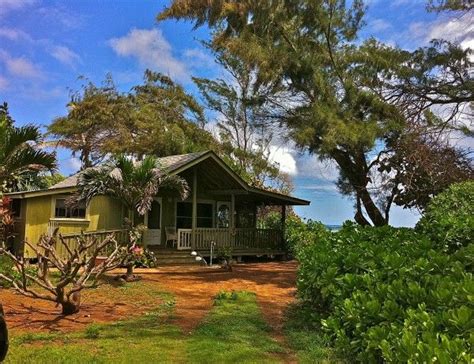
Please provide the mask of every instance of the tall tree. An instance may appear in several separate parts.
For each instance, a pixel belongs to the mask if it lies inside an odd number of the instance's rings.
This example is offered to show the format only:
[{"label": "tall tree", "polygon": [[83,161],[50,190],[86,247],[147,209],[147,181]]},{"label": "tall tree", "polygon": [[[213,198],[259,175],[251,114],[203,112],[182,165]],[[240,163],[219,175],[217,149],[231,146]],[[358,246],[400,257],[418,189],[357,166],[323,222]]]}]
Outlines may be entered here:
[{"label": "tall tree", "polygon": [[43,140],[42,136],[38,128],[32,125],[28,125],[21,127],[15,127],[14,122],[9,114],[7,105],[5,102],[0,108],[0,192],[10,191],[14,191],[19,181],[26,179],[33,174],[48,170],[53,171],[56,169],[56,154],[42,150],[40,146]]},{"label": "tall tree", "polygon": [[284,118],[293,138],[299,146],[322,157],[334,160],[353,188],[357,200],[362,202],[371,221],[376,225],[382,225],[387,222],[369,192],[369,164],[367,153],[374,147],[376,140],[383,137],[389,125],[401,125],[403,121],[398,116],[396,110],[381,102],[370,93],[357,87],[354,72],[353,55],[357,50],[353,43],[362,24],[363,8],[362,2],[355,0],[347,8],[344,1],[270,1],[258,2],[212,1],[208,2],[176,1],[160,15],[160,19],[172,17],[194,19],[197,26],[206,22],[215,30],[213,42],[218,46],[223,47],[250,64],[258,66],[260,82],[278,82],[287,88],[288,97],[286,105],[282,105],[285,113]]},{"label": "tall tree", "polygon": [[[393,201],[393,193],[381,194],[375,187],[379,161],[376,155],[386,145],[394,141],[412,120],[400,104],[407,94],[414,98],[414,90],[419,90],[418,102],[427,97],[433,105],[447,103],[441,96],[433,103],[432,93],[446,96],[443,87],[448,85],[451,58],[460,48],[454,47],[445,56],[440,49],[412,53],[389,48],[372,41],[357,46],[357,35],[363,24],[364,6],[361,0],[347,2],[343,0],[253,1],[206,1],[176,0],[158,16],[159,20],[171,18],[192,20],[197,28],[206,23],[213,31],[213,46],[223,48],[258,69],[257,80],[271,84],[278,82],[286,89],[286,104],[282,105],[282,119],[290,130],[290,135],[300,147],[325,159],[330,159],[338,165],[341,176],[340,187],[355,198],[356,220],[363,224],[383,225],[388,223],[390,207]],[[401,97],[387,96],[384,92],[393,84],[402,91]],[[460,62],[461,72],[464,76],[470,63]],[[424,121],[433,121],[429,110],[425,109]],[[397,75],[396,80],[390,79],[390,73]],[[448,87],[451,93],[456,87]],[[433,62],[424,63],[427,59]]]},{"label": "tall tree", "polygon": [[109,75],[102,86],[97,86],[91,83],[86,84],[82,90],[72,95],[68,115],[54,120],[49,127],[49,132],[59,145],[71,149],[74,154],[79,154],[83,169],[95,165],[111,154],[124,153],[138,157],[149,155],[163,156],[211,149],[216,142],[210,134],[202,129],[204,118],[202,110],[193,97],[185,92],[183,88],[164,75],[146,70],[144,83],[136,86],[128,92],[119,92]]},{"label": "tall tree", "polygon": [[271,90],[271,85],[259,83],[256,78],[256,70],[225,50],[212,49],[212,45],[206,44],[214,53],[217,62],[225,72],[222,78],[215,80],[194,77],[193,79],[200,91],[207,108],[213,112],[217,121],[217,129],[223,150],[222,156],[233,168],[240,175],[252,185],[259,187],[285,188],[287,180],[280,172],[277,163],[270,161],[270,147],[274,139],[274,132],[275,126],[273,122],[275,109],[273,105],[275,90]]},{"label": "tall tree", "polygon": [[205,119],[202,108],[192,95],[188,94],[183,88],[165,75],[147,70],[145,74],[145,79],[143,84],[135,86],[126,96],[130,110],[127,122],[116,125],[116,137],[110,139],[104,148],[113,153],[126,153],[138,156],[147,155],[163,156],[200,151],[215,148],[217,144],[212,135],[204,130]]},{"label": "tall tree", "polygon": [[83,169],[93,166],[102,161],[108,152],[105,147],[105,143],[113,136],[115,126],[123,123],[127,119],[128,111],[126,100],[118,91],[109,74],[101,86],[97,86],[91,82],[87,82],[79,91],[74,92],[68,105],[68,115],[54,119],[48,128],[48,133],[54,140],[50,144],[64,147],[72,151],[74,157],[78,155]]}]

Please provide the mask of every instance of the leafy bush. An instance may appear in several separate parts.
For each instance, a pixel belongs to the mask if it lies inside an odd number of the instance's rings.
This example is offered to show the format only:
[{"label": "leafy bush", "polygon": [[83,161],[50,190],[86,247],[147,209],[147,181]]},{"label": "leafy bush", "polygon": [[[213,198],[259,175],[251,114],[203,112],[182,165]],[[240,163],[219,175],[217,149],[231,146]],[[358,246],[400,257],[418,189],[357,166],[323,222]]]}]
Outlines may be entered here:
[{"label": "leafy bush", "polygon": [[303,302],[322,317],[321,324],[337,348],[346,356],[362,362],[378,362],[382,361],[397,362],[470,362],[472,358],[471,346],[474,315],[472,298],[474,294],[474,280],[471,272],[474,255],[473,244],[465,246],[452,255],[447,254],[425,236],[411,229],[397,229],[389,227],[375,228],[364,228],[354,225],[346,224],[340,232],[320,235],[317,243],[300,245],[298,252],[300,264],[298,279],[298,293]]},{"label": "leafy bush", "polygon": [[454,251],[472,242],[474,235],[474,182],[463,182],[465,183],[454,184],[444,192],[433,198],[427,209],[425,214],[421,219],[417,225],[417,230],[425,234],[444,250],[450,252]]},{"label": "leafy bush", "polygon": [[288,218],[287,220],[285,229],[286,236],[286,240],[288,247],[288,251],[296,255],[302,246],[309,245],[317,243],[319,239],[330,233],[324,224],[316,221],[308,220],[306,223],[299,218]]}]

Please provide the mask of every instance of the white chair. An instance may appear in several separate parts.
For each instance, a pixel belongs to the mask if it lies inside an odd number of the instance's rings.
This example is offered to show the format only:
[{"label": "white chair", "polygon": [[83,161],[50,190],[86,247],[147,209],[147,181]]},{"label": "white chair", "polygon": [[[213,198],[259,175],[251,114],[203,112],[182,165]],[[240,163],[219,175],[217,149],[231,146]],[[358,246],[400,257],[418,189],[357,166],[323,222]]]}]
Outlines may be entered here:
[{"label": "white chair", "polygon": [[165,245],[168,246],[168,241],[171,241],[172,243],[172,247],[173,247],[177,246],[177,242],[178,238],[177,232],[175,227],[172,227],[168,226],[170,227],[165,227],[166,242]]}]

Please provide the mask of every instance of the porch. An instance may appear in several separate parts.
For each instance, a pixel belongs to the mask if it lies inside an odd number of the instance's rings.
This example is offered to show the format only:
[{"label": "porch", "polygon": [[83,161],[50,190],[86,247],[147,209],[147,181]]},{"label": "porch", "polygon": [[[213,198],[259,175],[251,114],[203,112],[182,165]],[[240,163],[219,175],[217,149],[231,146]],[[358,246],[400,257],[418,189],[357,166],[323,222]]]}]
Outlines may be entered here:
[{"label": "porch", "polygon": [[284,250],[282,231],[277,229],[239,228],[232,229],[222,228],[198,228],[194,229],[178,229],[177,238],[177,250],[194,250],[204,254],[211,250],[211,245],[216,252],[223,248],[230,248],[233,255],[277,254],[282,254]]}]

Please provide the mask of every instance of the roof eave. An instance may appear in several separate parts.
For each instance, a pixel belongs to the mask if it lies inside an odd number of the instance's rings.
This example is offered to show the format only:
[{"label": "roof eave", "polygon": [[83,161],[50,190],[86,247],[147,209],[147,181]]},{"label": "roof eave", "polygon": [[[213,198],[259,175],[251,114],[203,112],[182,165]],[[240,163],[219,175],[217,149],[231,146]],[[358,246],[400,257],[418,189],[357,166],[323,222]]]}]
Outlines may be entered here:
[{"label": "roof eave", "polygon": [[4,195],[11,198],[28,198],[45,196],[66,193],[71,193],[76,191],[78,189],[75,187],[63,187],[65,188],[45,189],[44,190],[26,191],[9,193],[5,193]]}]

